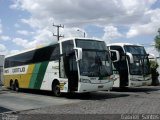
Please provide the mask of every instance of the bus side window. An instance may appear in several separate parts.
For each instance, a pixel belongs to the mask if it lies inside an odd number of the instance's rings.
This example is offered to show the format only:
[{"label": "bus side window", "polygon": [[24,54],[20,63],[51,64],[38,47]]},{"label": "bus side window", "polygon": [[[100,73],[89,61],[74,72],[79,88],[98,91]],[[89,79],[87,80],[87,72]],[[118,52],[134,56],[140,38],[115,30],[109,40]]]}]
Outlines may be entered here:
[{"label": "bus side window", "polygon": [[113,50],[117,50],[119,52],[120,56],[120,61],[119,61],[115,63],[113,63],[114,67],[118,70],[120,70],[122,65],[125,63],[122,63],[126,61],[125,60],[124,52],[121,46],[110,46],[110,49]]},{"label": "bus side window", "polygon": [[60,49],[59,44],[56,44],[53,49],[50,59],[51,60],[58,60],[59,58],[60,53]]},{"label": "bus side window", "polygon": [[10,66],[9,64],[10,64],[9,58],[6,58],[5,61],[4,67],[6,68]]},{"label": "bus side window", "polygon": [[62,53],[66,53],[72,50],[73,50],[74,45],[72,40],[68,41],[64,41],[62,44]]}]

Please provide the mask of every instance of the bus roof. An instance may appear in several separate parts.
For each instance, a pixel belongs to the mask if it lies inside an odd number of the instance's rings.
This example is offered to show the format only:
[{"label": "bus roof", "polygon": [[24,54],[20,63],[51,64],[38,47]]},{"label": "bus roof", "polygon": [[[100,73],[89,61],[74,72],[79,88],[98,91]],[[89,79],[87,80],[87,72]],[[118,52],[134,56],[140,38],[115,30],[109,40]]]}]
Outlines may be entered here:
[{"label": "bus roof", "polygon": [[124,47],[125,45],[132,46],[143,46],[138,44],[125,43],[110,43],[112,44],[107,44],[107,46],[119,46]]},{"label": "bus roof", "polygon": [[91,38],[87,38],[75,37],[69,37],[71,38],[66,38],[62,39],[57,42],[51,42],[50,44],[42,46],[39,46],[35,48],[24,50],[20,52],[13,54],[5,56],[5,58],[11,57],[17,55],[28,52],[34,50],[42,48],[56,44],[62,42],[69,40],[79,39],[84,40],[88,40],[99,41],[103,41],[103,40]]},{"label": "bus roof", "polygon": [[96,38],[86,38],[82,37],[84,38],[80,37],[71,37],[69,38],[65,38],[60,40],[59,42],[61,42],[69,40],[79,39],[83,40],[87,40],[100,41],[104,41]]}]

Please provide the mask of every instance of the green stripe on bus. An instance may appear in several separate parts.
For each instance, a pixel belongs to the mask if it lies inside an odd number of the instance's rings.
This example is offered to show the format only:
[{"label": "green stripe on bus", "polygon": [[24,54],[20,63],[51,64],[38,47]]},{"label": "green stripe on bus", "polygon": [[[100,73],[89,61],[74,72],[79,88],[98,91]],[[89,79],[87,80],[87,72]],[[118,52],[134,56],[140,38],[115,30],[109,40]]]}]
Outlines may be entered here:
[{"label": "green stripe on bus", "polygon": [[36,83],[37,77],[39,70],[39,69],[41,65],[41,63],[37,64],[35,64],[34,70],[33,70],[31,79],[30,80],[29,88],[34,88],[34,86]]},{"label": "green stripe on bus", "polygon": [[39,70],[36,81],[34,85],[35,90],[36,89],[40,89],[41,87],[42,82],[44,78],[44,76],[46,72],[47,67],[49,62],[48,61],[46,62],[41,63],[41,65],[39,69]]}]

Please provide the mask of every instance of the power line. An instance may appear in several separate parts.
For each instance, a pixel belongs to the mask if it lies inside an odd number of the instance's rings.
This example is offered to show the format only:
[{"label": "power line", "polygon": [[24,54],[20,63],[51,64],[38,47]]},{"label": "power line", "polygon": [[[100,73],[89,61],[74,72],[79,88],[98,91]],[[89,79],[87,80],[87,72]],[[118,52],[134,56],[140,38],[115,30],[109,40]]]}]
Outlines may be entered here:
[{"label": "power line", "polygon": [[61,25],[55,25],[53,22],[53,26],[57,28],[57,34],[54,34],[53,32],[53,36],[56,36],[58,41],[59,41],[60,37],[64,37],[64,35],[60,35],[60,28],[64,28],[64,25],[59,24]]}]

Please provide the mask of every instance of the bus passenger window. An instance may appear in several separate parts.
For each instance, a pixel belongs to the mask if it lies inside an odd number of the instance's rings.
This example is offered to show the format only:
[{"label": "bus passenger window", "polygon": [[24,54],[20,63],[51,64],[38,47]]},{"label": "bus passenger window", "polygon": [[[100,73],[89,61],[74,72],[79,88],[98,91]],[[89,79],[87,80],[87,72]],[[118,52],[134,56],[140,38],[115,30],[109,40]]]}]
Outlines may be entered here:
[{"label": "bus passenger window", "polygon": [[73,50],[74,45],[72,40],[68,41],[66,41],[62,43],[62,53],[66,53],[72,50]]}]

